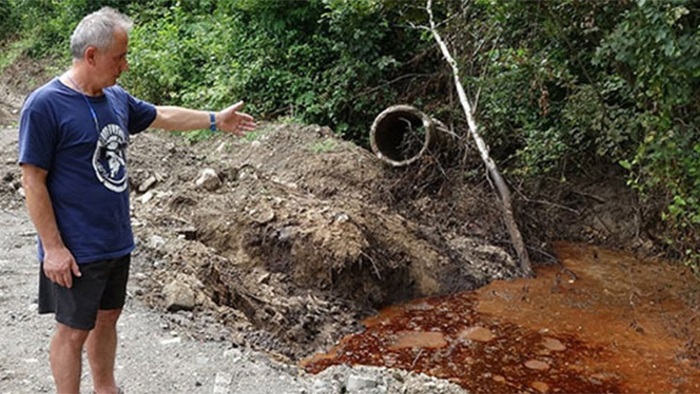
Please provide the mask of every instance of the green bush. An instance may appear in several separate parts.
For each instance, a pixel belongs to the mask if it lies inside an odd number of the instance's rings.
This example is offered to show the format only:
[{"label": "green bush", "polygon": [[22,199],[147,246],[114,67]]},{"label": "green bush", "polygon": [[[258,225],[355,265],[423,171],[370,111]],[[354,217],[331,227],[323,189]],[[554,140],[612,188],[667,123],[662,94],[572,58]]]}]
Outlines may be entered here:
[{"label": "green bush", "polygon": [[[382,11],[381,2],[372,0],[358,1],[298,1],[276,0],[254,1],[229,0],[214,2],[182,2],[161,10],[159,17],[151,16],[137,24],[131,39],[131,71],[124,80],[132,91],[149,100],[195,106],[218,107],[240,98],[248,102],[248,110],[262,117],[295,116],[305,121],[329,125],[348,138],[364,143],[372,118],[387,106],[392,104],[396,95],[388,88],[372,89],[395,75],[402,62],[410,57],[418,40],[418,33],[405,28],[398,35],[396,26],[391,27],[389,20],[401,16]],[[405,40],[404,34],[417,38]]]},{"label": "green bush", "polygon": [[0,42],[9,37],[17,32],[19,25],[15,11],[15,9],[12,5],[10,0],[0,0]]},{"label": "green bush", "polygon": [[[2,11],[3,4],[8,5],[10,9],[8,13],[12,19],[11,27],[19,31],[25,40],[32,43],[27,49],[27,54],[34,57],[58,57],[66,60],[70,58],[68,42],[71,34],[77,24],[83,16],[104,6],[110,6],[122,10],[134,0],[0,0],[0,11]],[[7,14],[0,12],[0,28],[2,28],[2,16]]]},{"label": "green bush", "polygon": [[480,91],[477,116],[493,155],[512,174],[531,177],[554,173],[565,180],[567,174],[584,171],[595,163],[620,164],[629,171],[629,184],[640,192],[649,205],[661,206],[659,231],[672,253],[700,263],[700,130],[700,14],[693,11],[697,3],[686,0],[662,1],[606,1],[584,2],[569,0],[554,2],[493,1],[483,0],[458,10],[459,15],[443,28],[465,72],[463,79],[473,92]]},{"label": "green bush", "polygon": [[[700,57],[700,34],[698,27],[700,16],[690,11],[695,5],[689,1],[659,2],[641,1],[636,6],[623,13],[617,27],[603,40],[595,60],[596,64],[615,70],[627,92],[633,97],[641,129],[635,150],[622,164],[632,172],[631,185],[641,191],[644,197],[660,199],[665,209],[663,215],[667,245],[678,255],[700,262],[700,169]],[[606,75],[604,80],[610,80],[612,76]]]}]

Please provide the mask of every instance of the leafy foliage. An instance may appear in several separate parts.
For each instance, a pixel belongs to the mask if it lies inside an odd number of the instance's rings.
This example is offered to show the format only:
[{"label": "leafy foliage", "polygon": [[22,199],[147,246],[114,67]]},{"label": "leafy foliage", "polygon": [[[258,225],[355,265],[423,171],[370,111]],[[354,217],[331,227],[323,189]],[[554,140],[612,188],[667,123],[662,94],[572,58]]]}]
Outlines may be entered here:
[{"label": "leafy foliage", "polygon": [[264,116],[285,115],[297,116],[305,121],[331,125],[349,138],[362,141],[369,120],[392,102],[396,95],[390,88],[377,89],[365,95],[370,86],[379,85],[399,71],[402,62],[412,54],[402,35],[418,35],[407,27],[399,30],[390,26],[391,15],[382,12],[380,1],[301,1],[271,0],[259,1],[224,0],[216,2],[178,3],[139,23],[132,35],[131,60],[132,71],[124,82],[136,93],[155,102],[165,101],[197,106],[215,107],[227,104],[235,97],[245,97],[251,111]]},{"label": "leafy foliage", "polygon": [[481,90],[478,115],[487,138],[497,159],[507,163],[511,173],[530,176],[555,172],[563,179],[569,173],[583,171],[594,163],[619,163],[630,172],[629,184],[641,192],[650,202],[661,206],[659,229],[671,252],[700,262],[700,186],[698,145],[700,141],[700,52],[699,14],[696,1],[607,1],[583,2],[572,0],[553,2],[491,1],[474,1],[469,7],[443,8],[446,17],[454,17],[444,28],[452,38],[451,42],[463,65],[470,65],[463,78]]},{"label": "leafy foliage", "polygon": [[15,15],[15,22],[11,27],[22,31],[25,37],[31,37],[31,44],[28,48],[28,54],[36,57],[50,55],[59,55],[65,58],[69,58],[67,42],[74,28],[83,16],[104,6],[109,6],[117,8],[122,8],[131,1],[125,0],[71,0],[67,1],[57,0],[0,0],[6,2],[12,10],[11,15]]},{"label": "leafy foliage", "polygon": [[17,21],[17,17],[15,14],[15,10],[11,5],[9,0],[0,0],[0,41],[10,36],[12,32],[16,31],[18,26]]},{"label": "leafy foliage", "polygon": [[667,227],[666,243],[680,255],[700,260],[700,139],[700,46],[700,18],[697,12],[691,13],[689,7],[698,6],[691,1],[660,2],[641,1],[622,14],[620,21],[599,47],[595,63],[617,71],[625,90],[634,100],[642,134],[637,141],[636,148],[623,163],[634,175],[630,183],[649,197],[661,198],[667,208],[662,216]]}]

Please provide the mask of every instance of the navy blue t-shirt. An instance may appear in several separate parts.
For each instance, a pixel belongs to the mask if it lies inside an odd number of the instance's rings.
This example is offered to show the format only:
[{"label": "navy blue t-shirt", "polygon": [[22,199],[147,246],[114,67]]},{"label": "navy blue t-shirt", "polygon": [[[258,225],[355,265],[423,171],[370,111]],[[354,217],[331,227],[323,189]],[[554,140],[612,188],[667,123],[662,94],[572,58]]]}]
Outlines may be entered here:
[{"label": "navy blue t-shirt", "polygon": [[[99,97],[88,97],[69,88],[56,78],[29,95],[23,107],[20,118],[19,143],[19,162],[34,165],[48,171],[47,184],[60,234],[64,243],[79,264],[120,257],[129,253],[135,248],[130,221],[127,159],[128,135],[137,133],[147,128],[156,117],[156,109],[152,104],[136,99],[118,85],[104,89],[104,95]],[[43,262],[44,250],[39,240],[38,250],[39,258]]]}]

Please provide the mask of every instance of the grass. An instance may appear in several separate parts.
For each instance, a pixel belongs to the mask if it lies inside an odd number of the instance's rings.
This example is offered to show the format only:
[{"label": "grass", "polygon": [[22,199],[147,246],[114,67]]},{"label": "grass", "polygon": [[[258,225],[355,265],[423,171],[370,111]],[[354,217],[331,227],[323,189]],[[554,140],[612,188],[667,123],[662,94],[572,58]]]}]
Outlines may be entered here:
[{"label": "grass", "polygon": [[337,141],[331,138],[327,138],[321,141],[314,143],[311,147],[311,151],[314,153],[324,153],[334,151],[337,146],[338,146]]},{"label": "grass", "polygon": [[34,43],[33,38],[23,38],[18,40],[9,42],[5,44],[0,52],[0,73],[2,73],[19,58],[24,54],[26,50],[30,48]]}]

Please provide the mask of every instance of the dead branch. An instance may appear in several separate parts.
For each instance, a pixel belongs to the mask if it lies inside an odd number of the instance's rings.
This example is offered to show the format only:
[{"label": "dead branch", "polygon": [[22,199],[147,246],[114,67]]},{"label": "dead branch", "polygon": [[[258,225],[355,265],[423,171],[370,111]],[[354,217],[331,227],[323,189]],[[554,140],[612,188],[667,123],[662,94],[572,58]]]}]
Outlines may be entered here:
[{"label": "dead branch", "polygon": [[459,69],[457,63],[451,54],[446,44],[438,32],[432,10],[432,0],[427,0],[427,4],[426,8],[429,18],[430,30],[444,57],[451,67],[458,96],[466,117],[471,135],[475,142],[489,174],[495,185],[500,197],[504,221],[509,233],[524,275],[530,276],[534,276],[531,266],[527,250],[513,214],[512,199],[510,191],[504,179],[498,169],[495,163],[490,156],[488,147],[480,134],[475,120],[473,115],[472,108],[460,79]]}]

